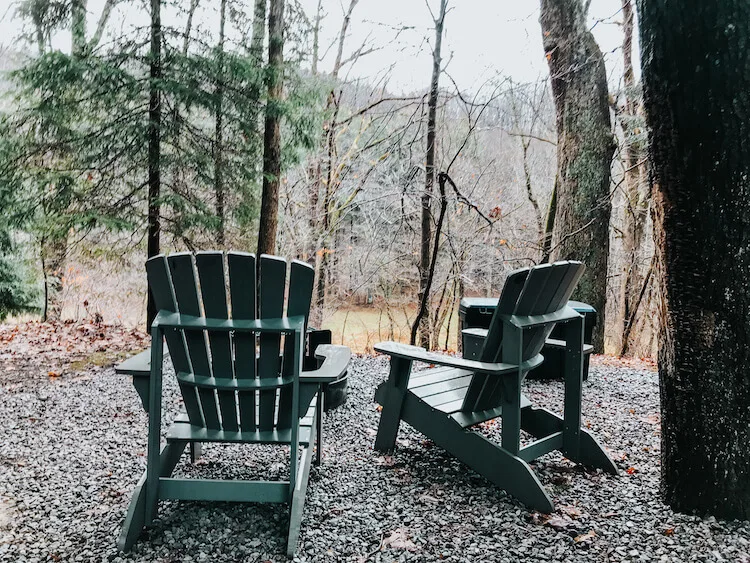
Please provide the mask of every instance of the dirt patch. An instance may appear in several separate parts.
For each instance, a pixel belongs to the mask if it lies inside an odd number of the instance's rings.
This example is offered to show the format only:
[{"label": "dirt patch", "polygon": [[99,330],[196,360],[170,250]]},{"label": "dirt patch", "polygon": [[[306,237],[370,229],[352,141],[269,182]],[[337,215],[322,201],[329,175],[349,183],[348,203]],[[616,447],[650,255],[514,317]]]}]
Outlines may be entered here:
[{"label": "dirt patch", "polygon": [[0,385],[6,386],[33,378],[47,378],[56,379],[98,367],[107,367],[134,353],[146,349],[148,345],[148,335],[142,331],[93,321],[73,322],[47,322],[30,321],[13,325],[0,325]]}]

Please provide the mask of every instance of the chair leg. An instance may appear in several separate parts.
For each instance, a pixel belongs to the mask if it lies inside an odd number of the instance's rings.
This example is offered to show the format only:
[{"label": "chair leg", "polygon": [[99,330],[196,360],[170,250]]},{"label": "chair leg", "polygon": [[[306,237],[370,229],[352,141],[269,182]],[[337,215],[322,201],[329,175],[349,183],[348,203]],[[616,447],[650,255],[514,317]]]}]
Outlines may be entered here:
[{"label": "chair leg", "polygon": [[146,473],[144,473],[138,483],[132,496],[120,534],[117,541],[117,546],[121,551],[126,552],[130,550],[137,541],[141,533],[145,526],[146,484]]},{"label": "chair leg", "polygon": [[530,508],[546,513],[554,512],[554,504],[534,472],[526,462],[476,433],[470,430],[463,430],[463,444],[451,451],[462,461],[497,486],[501,488]]},{"label": "chair leg", "polygon": [[322,389],[318,392],[318,399],[316,405],[316,433],[315,456],[313,463],[317,466],[321,465],[323,440],[323,433],[324,399],[325,395]]},{"label": "chair leg", "polygon": [[504,389],[502,404],[502,418],[501,433],[502,447],[512,455],[517,456],[520,450],[521,412],[521,391],[522,373],[520,372],[508,375],[502,379],[501,383]]},{"label": "chair leg", "polygon": [[151,372],[149,382],[149,419],[147,449],[147,466],[145,486],[145,524],[149,525],[156,516],[158,504],[158,490],[162,459],[160,450],[162,402],[162,372],[163,350],[163,336],[160,327],[153,327],[152,332],[151,355]]},{"label": "chair leg", "polygon": [[[119,549],[124,552],[129,551],[136,542],[142,531],[147,525],[146,518],[146,482],[148,473],[146,470],[140,479],[133,493],[117,543]],[[186,442],[173,442],[165,445],[159,456],[159,477],[170,477],[186,446]]]},{"label": "chair leg", "polygon": [[555,510],[551,499],[531,468],[525,461],[471,430],[465,429],[444,414],[437,412],[413,395],[407,395],[404,421],[433,440],[436,444],[454,455],[461,461],[530,508],[547,513]]},{"label": "chair leg", "polygon": [[202,455],[202,442],[190,442],[190,457],[191,463],[195,463]]},{"label": "chair leg", "polygon": [[382,452],[389,452],[394,450],[404,401],[408,388],[408,383],[412,361],[397,357],[391,357],[389,380],[385,383],[384,396],[382,403],[382,410],[375,443],[375,449]]},{"label": "chair leg", "polygon": [[[562,451],[571,460],[584,465],[599,468],[612,474],[617,474],[617,467],[597,440],[586,429],[580,429],[579,452]],[[562,430],[564,426],[564,419],[544,408],[529,407],[522,410],[522,418],[521,425],[523,430],[536,437],[543,437]]]},{"label": "chair leg", "polygon": [[290,516],[289,531],[287,545],[287,556],[291,559],[294,555],[298,541],[308,482],[311,462],[313,455],[313,445],[311,444],[304,448],[301,456],[299,470],[297,474],[297,481],[295,485],[290,503]]}]

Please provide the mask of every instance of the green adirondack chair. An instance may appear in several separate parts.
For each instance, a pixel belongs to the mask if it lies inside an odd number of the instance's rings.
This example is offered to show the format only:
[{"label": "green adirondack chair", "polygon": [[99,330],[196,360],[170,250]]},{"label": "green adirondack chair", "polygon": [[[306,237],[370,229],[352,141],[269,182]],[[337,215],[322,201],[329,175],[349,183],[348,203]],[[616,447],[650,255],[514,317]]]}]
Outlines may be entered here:
[{"label": "green adirondack chair", "polygon": [[[201,252],[154,256],[146,263],[149,289],[159,312],[153,324],[150,359],[135,357],[118,367],[119,372],[141,377],[148,370],[148,391],[138,390],[149,414],[147,469],[135,489],[117,545],[124,551],[131,548],[145,527],[155,519],[159,500],[270,502],[290,504],[290,518],[287,552],[291,557],[296,548],[313,450],[317,441],[316,462],[320,462],[322,402],[321,386],[339,378],[346,370],[351,356],[348,347],[320,345],[315,354],[323,364],[315,371],[302,372],[305,334],[313,287],[313,269],[300,261],[291,262],[286,310],[287,262],[279,257],[262,255],[257,261],[255,255],[236,252]],[[289,481],[252,481],[173,478],[172,473],[187,444],[198,444],[208,442],[290,445]],[[163,340],[165,339],[184,403],[184,410],[166,432],[166,445],[160,449],[162,401]]]},{"label": "green adirondack chair", "polygon": [[[480,474],[530,507],[543,512],[551,512],[555,509],[552,501],[528,463],[551,450],[561,450],[568,459],[613,473],[617,472],[615,465],[595,439],[581,427],[581,403],[583,356],[583,316],[565,305],[585,268],[580,262],[559,262],[515,271],[507,279],[478,361],[427,352],[422,348],[390,342],[377,344],[374,349],[391,356],[389,377],[376,391],[375,399],[383,407],[374,448],[385,452],[393,450],[400,421],[406,422]],[[564,416],[560,417],[545,409],[533,407],[520,389],[527,373],[544,361],[540,352],[555,323],[565,323],[566,346]],[[501,444],[497,444],[472,430],[474,425],[500,417],[501,421]],[[414,360],[440,366],[411,374]],[[522,429],[536,439],[521,448],[520,434]]]}]

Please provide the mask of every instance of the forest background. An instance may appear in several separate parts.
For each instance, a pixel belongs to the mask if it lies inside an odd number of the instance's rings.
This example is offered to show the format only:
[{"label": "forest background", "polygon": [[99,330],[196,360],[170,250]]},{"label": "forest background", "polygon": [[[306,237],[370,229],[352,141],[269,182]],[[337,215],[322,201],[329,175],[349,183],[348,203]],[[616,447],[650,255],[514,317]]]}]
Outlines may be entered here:
[{"label": "forest background", "polygon": [[[160,251],[224,248],[256,251],[264,181],[279,180],[277,254],[310,262],[316,268],[316,298],[312,324],[334,330],[334,340],[366,352],[380,339],[410,339],[425,288],[428,297],[417,340],[433,348],[456,349],[459,300],[466,296],[497,297],[508,271],[559,257],[586,261],[592,277],[580,297],[600,309],[598,349],[616,354],[650,356],[655,353],[656,298],[648,179],[633,7],[630,0],[584,1],[577,19],[562,22],[552,10],[541,22],[538,3],[317,1],[152,1],[150,5],[126,0],[25,0],[13,3],[2,16],[0,160],[0,315],[13,319],[91,319],[144,327],[146,315],[144,262],[152,243],[156,216]],[[592,97],[573,92],[571,103],[600,107],[591,149],[566,135],[560,108],[571,75]],[[280,118],[280,173],[276,179],[264,172],[268,116]],[[274,9],[283,13],[283,65],[270,59]],[[566,162],[578,151],[595,150],[590,168],[575,171]],[[280,76],[281,96],[274,99],[272,84]],[[158,153],[152,141],[158,112]],[[566,219],[577,213],[582,219],[578,227]]]}]

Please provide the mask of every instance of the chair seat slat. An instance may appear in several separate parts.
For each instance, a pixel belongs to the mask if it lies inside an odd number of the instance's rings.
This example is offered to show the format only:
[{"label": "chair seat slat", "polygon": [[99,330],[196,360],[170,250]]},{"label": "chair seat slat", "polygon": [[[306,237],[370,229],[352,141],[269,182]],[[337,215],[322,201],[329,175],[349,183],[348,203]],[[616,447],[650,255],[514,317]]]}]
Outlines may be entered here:
[{"label": "chair seat slat", "polygon": [[410,391],[418,397],[428,397],[456,389],[468,387],[472,379],[472,375],[466,375],[442,381],[416,388],[410,388]]}]

